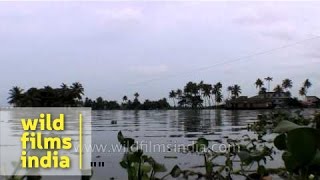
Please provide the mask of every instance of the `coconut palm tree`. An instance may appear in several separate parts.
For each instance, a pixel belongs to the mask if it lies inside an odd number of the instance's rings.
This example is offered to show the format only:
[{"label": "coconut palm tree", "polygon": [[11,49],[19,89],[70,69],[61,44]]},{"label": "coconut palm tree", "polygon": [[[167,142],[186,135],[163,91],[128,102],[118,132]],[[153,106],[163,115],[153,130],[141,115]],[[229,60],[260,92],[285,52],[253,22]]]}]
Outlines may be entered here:
[{"label": "coconut palm tree", "polygon": [[217,106],[218,105],[222,102],[223,98],[223,96],[221,92],[219,92],[215,94],[216,108]]},{"label": "coconut palm tree", "polygon": [[176,106],[175,99],[177,96],[176,92],[173,90],[171,90],[169,94],[169,99],[170,97],[173,101],[174,105],[175,108]]},{"label": "coconut palm tree", "polygon": [[237,96],[238,98],[241,93],[241,87],[239,85],[235,84],[232,88],[232,91],[231,92],[233,97],[237,98]]},{"label": "coconut palm tree", "polygon": [[232,86],[228,86],[227,88],[228,94],[228,99],[229,99],[232,93],[233,87]]},{"label": "coconut palm tree", "polygon": [[181,89],[177,89],[176,92],[176,93],[178,97],[182,96],[183,93]]},{"label": "coconut palm tree", "polygon": [[277,85],[274,89],[275,94],[276,93],[280,93],[283,92],[283,88],[279,85]]},{"label": "coconut palm tree", "polygon": [[82,95],[84,95],[84,89],[81,83],[77,82],[76,82],[72,84],[71,88],[72,96],[77,99],[80,100],[82,99]]},{"label": "coconut palm tree", "polygon": [[282,88],[284,89],[288,89],[292,88],[292,80],[291,80],[287,78],[288,79],[284,79],[282,83]]},{"label": "coconut palm tree", "polygon": [[215,97],[214,100],[215,98],[215,103],[217,107],[217,105],[219,100],[222,99],[222,94],[221,90],[222,88],[222,84],[220,82],[216,83],[214,86],[213,84],[212,93]]},{"label": "coconut palm tree", "polygon": [[138,92],[134,93],[135,100],[136,98],[137,100],[139,96],[140,96]]},{"label": "coconut palm tree", "polygon": [[128,98],[126,95],[124,96],[123,96],[122,100],[124,101],[122,102],[127,102]]},{"label": "coconut palm tree", "polygon": [[266,97],[267,89],[264,87],[262,87],[259,92],[259,95],[263,95],[265,99]]},{"label": "coconut palm tree", "polygon": [[299,95],[302,95],[300,96],[305,97],[307,94],[307,92],[305,87],[301,87],[301,89],[299,91]]},{"label": "coconut palm tree", "polygon": [[309,89],[312,85],[312,83],[308,80],[310,79],[306,79],[303,84],[303,87],[305,87],[305,89]]},{"label": "coconut palm tree", "polygon": [[73,97],[71,97],[71,90],[68,86],[67,84],[63,83],[60,86],[59,92],[58,94],[60,103],[64,106],[66,106],[70,104],[72,104],[73,100]]},{"label": "coconut palm tree", "polygon": [[260,91],[263,85],[264,85],[263,81],[259,78],[258,78],[255,83],[257,89],[258,87],[259,89]]},{"label": "coconut palm tree", "polygon": [[270,82],[274,79],[271,77],[265,77],[267,78],[263,78],[268,82],[268,92],[270,92]]},{"label": "coconut palm tree", "polygon": [[203,84],[202,87],[202,91],[204,99],[207,100],[209,106],[211,106],[210,100],[211,98],[212,85],[210,84]]},{"label": "coconut palm tree", "polygon": [[9,90],[9,95],[10,95],[8,99],[9,100],[8,103],[14,105],[12,106],[18,107],[22,104],[21,103],[23,96],[23,91],[25,91],[21,88],[17,86],[14,86],[13,88]]},{"label": "coconut palm tree", "polygon": [[291,92],[287,89],[291,89],[292,87],[292,80],[291,80],[287,78],[283,80],[282,85],[282,87],[284,90],[288,90],[284,93],[286,93],[286,96],[291,97]]}]

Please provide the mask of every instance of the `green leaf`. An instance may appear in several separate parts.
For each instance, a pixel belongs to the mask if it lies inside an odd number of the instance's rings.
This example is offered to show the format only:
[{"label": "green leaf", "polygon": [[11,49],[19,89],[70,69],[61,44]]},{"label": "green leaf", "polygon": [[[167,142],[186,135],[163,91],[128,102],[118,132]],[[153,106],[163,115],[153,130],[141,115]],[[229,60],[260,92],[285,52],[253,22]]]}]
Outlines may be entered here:
[{"label": "green leaf", "polygon": [[150,172],[152,168],[149,164],[145,163],[141,166],[141,170],[146,173],[149,173]]},{"label": "green leaf", "polygon": [[311,162],[314,158],[317,151],[317,146],[318,136],[317,138],[316,133],[315,129],[311,128],[299,128],[297,129],[291,130],[288,134],[287,142],[288,150],[292,155],[292,159],[293,158],[302,166],[306,165]]},{"label": "green leaf", "polygon": [[170,174],[173,178],[175,178],[179,177],[182,171],[181,170],[179,167],[180,166],[175,165],[171,171]]},{"label": "green leaf", "polygon": [[150,180],[150,179],[147,174],[145,174],[142,176],[142,180]]},{"label": "green leaf", "polygon": [[244,151],[240,151],[239,153],[238,151],[238,155],[241,161],[242,162],[246,164],[250,164],[251,162],[251,157],[249,153],[249,152]]},{"label": "green leaf", "polygon": [[146,158],[146,162],[147,162],[151,165],[152,165],[154,171],[157,172],[166,172],[166,169],[164,165],[162,164],[160,164],[157,162],[151,157],[150,156],[147,160]]},{"label": "green leaf", "polygon": [[294,158],[292,157],[291,153],[287,152],[284,152],[282,156],[283,161],[284,159],[285,166],[288,171],[292,173],[298,166],[298,164]]},{"label": "green leaf", "polygon": [[318,150],[314,158],[311,163],[311,165],[313,165],[320,166],[320,151]]},{"label": "green leaf", "polygon": [[267,175],[267,171],[265,167],[263,166],[259,166],[257,170],[257,173],[262,176],[263,176]]},{"label": "green leaf", "polygon": [[213,168],[213,163],[209,161],[210,162],[206,162],[206,163],[205,166],[206,164],[206,169],[207,175],[211,175]]},{"label": "green leaf", "polygon": [[208,147],[208,143],[209,144],[207,139],[203,138],[198,138],[197,143],[198,145],[202,145],[203,146]]},{"label": "green leaf", "polygon": [[279,123],[275,129],[272,131],[275,133],[283,133],[299,128],[303,127],[304,126],[300,126],[292,122],[285,120],[284,120],[280,122]]},{"label": "green leaf", "polygon": [[117,137],[119,142],[121,143],[124,139],[124,137],[121,131],[119,131]]},{"label": "green leaf", "polygon": [[125,138],[120,142],[122,146],[124,146],[128,148],[132,146],[133,144],[134,146],[135,141],[134,143],[134,139],[130,138]]},{"label": "green leaf", "polygon": [[285,134],[281,134],[277,136],[274,140],[274,144],[276,148],[280,150],[284,150],[287,149],[286,140],[286,136]]},{"label": "green leaf", "polygon": [[123,161],[120,162],[121,167],[126,169],[128,167],[127,162],[123,160]]},{"label": "green leaf", "polygon": [[167,171],[164,165],[163,164],[155,163],[154,166],[154,171],[157,172],[166,172]]},{"label": "green leaf", "polygon": [[128,157],[127,157],[130,162],[134,162],[139,163],[141,160],[142,151],[140,150],[135,152],[132,153],[132,152],[128,154]]}]

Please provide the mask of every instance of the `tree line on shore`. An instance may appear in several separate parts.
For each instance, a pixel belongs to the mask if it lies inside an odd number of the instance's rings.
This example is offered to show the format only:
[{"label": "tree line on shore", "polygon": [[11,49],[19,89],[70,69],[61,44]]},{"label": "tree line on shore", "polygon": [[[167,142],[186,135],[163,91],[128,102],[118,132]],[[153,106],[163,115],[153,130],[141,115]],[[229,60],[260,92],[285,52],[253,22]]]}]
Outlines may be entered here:
[{"label": "tree line on shore", "polygon": [[[218,82],[214,84],[209,84],[202,81],[198,83],[189,81],[182,89],[172,90],[169,93],[168,97],[172,100],[173,106],[169,104],[166,98],[163,98],[155,101],[147,99],[143,102],[140,102],[139,97],[141,96],[137,92],[133,94],[133,99],[129,99],[127,95],[123,96],[121,104],[114,100],[111,101],[105,100],[101,97],[94,99],[87,98],[83,99],[84,93],[84,89],[81,83],[77,82],[73,83],[69,86],[63,82],[59,88],[53,88],[50,86],[46,86],[42,88],[35,88],[33,87],[25,91],[21,88],[16,86],[9,90],[9,94],[8,103],[16,107],[90,107],[94,110],[114,110],[118,109],[129,110],[136,110],[140,109],[142,110],[161,109],[184,108],[196,109],[197,108],[208,108],[219,107],[225,99],[226,100],[235,99],[240,96],[242,92],[241,87],[237,84],[227,87],[228,97],[224,98],[222,90],[223,90],[223,86],[221,82]],[[258,90],[258,94],[262,94],[270,92],[270,83],[273,79],[272,77],[264,78],[265,82],[259,78],[258,78],[254,84]],[[286,93],[290,98],[291,96],[290,90],[293,86],[293,82],[289,79],[284,79],[281,84],[275,86],[273,90],[276,93]],[[299,94],[304,97],[307,95],[308,90],[312,85],[308,78],[303,83],[299,91]],[[266,81],[268,89],[264,86]],[[294,102],[298,102],[297,97]]]}]

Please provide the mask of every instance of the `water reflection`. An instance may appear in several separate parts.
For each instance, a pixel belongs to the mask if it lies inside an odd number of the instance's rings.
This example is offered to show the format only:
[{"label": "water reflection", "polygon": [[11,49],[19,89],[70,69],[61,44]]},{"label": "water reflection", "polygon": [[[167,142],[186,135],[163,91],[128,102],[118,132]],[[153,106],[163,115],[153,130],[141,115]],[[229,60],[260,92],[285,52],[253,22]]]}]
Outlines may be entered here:
[{"label": "water reflection", "polygon": [[221,114],[222,110],[219,109],[215,111],[215,125],[217,126],[221,126],[222,124],[222,112]]}]

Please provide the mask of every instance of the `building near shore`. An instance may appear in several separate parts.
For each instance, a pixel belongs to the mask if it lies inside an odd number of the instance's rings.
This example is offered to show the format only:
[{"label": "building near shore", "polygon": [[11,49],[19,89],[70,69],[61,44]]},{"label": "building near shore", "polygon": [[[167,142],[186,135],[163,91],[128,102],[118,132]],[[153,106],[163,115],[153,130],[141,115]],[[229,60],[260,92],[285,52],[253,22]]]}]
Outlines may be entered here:
[{"label": "building near shore", "polygon": [[303,105],[307,107],[319,107],[320,105],[320,98],[319,98],[316,96],[306,96],[305,100],[303,101],[302,102]]},{"label": "building near shore", "polygon": [[226,102],[226,106],[225,104],[226,109],[269,109],[277,107],[286,107],[287,105],[288,100],[291,98],[289,93],[284,92],[264,92],[266,93],[261,93],[257,95],[252,97],[242,96],[228,100]]}]

